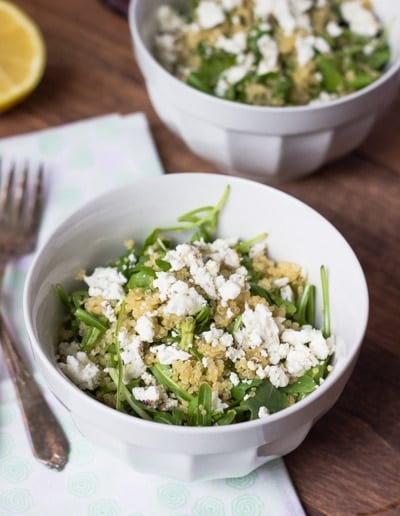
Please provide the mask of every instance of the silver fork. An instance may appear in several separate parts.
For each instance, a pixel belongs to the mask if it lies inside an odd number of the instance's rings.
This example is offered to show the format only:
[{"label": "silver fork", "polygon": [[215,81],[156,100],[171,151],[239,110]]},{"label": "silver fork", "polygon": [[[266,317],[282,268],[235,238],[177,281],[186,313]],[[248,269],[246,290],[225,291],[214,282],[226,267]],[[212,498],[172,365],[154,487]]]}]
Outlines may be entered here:
[{"label": "silver fork", "polygon": [[[18,352],[11,333],[6,324],[4,314],[0,308],[0,340],[6,365],[16,390],[18,400],[23,416],[24,425],[28,435],[33,454],[42,463],[51,468],[59,471],[63,469],[68,459],[69,449],[69,443],[62,429],[48,405],[42,393]],[[8,263],[11,258],[19,257],[33,251],[36,245],[43,204],[43,169],[41,165],[33,182],[33,189],[29,188],[31,175],[26,164],[17,181],[16,176],[15,164],[11,165],[9,172],[5,175],[0,159],[0,300],[4,274]]]}]

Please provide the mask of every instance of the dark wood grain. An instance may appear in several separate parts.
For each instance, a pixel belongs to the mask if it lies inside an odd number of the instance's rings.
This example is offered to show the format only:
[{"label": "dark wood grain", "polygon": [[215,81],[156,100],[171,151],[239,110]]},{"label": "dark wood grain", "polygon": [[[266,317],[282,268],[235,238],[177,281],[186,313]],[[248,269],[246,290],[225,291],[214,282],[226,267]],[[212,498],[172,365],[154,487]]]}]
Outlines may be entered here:
[{"label": "dark wood grain", "polygon": [[[343,394],[334,408],[317,423],[303,444],[285,460],[307,513],[312,516],[323,515],[400,515],[400,299],[400,96],[358,151],[307,178],[277,187],[306,202],[321,212],[343,233],[358,255],[367,276],[371,305],[370,321],[358,364]],[[184,144],[162,125],[150,105],[141,75],[135,62],[127,23],[122,17],[113,13],[97,0],[58,2],[50,0],[17,0],[18,4],[31,14],[43,31],[48,51],[48,63],[43,81],[34,93],[22,104],[0,117],[0,137],[17,134],[112,112],[128,113],[141,110],[146,113],[162,161],[167,171],[196,171],[217,172],[214,167],[193,155]]]}]

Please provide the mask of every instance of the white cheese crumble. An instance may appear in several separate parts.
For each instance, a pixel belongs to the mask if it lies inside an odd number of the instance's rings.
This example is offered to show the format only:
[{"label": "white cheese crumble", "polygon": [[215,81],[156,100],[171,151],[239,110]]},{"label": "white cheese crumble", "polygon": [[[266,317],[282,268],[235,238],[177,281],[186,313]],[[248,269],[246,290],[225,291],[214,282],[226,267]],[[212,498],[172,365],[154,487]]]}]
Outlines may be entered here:
[{"label": "white cheese crumble", "polygon": [[159,29],[163,32],[174,32],[180,30],[184,26],[185,22],[183,18],[177,14],[175,9],[168,5],[162,5],[156,10],[157,21]]},{"label": "white cheese crumble", "polygon": [[164,344],[160,344],[152,347],[151,350],[155,352],[157,357],[158,362],[163,365],[172,365],[175,361],[180,360],[184,361],[190,359],[191,355],[183,350],[177,348],[175,344],[168,345]]},{"label": "white cheese crumble", "polygon": [[267,375],[272,385],[277,388],[282,387],[286,387],[289,383],[289,378],[281,365],[271,365],[266,368]]},{"label": "white cheese crumble", "polygon": [[221,401],[217,392],[212,390],[211,407],[212,411],[215,412],[223,412],[227,407],[228,409],[228,404]]},{"label": "white cheese crumble", "polygon": [[228,12],[229,12],[234,9],[242,6],[242,0],[221,0],[221,4],[224,10]]},{"label": "white cheese crumble", "polygon": [[303,67],[311,61],[315,54],[314,49],[314,36],[309,36],[302,37],[304,36],[298,36],[296,39],[295,46],[297,54],[297,59],[300,66]]},{"label": "white cheese crumble", "polygon": [[258,65],[257,72],[258,75],[263,75],[277,70],[278,64],[279,49],[277,44],[269,35],[265,34],[258,39],[257,44],[259,50],[261,54],[262,58]]},{"label": "white cheese crumble", "polygon": [[264,406],[261,406],[258,411],[258,418],[262,418],[268,416],[270,414],[268,408]]},{"label": "white cheese crumble", "polygon": [[219,25],[225,21],[225,15],[223,10],[221,6],[213,1],[209,0],[202,0],[199,4],[196,10],[198,24],[204,29],[210,29],[218,25]]},{"label": "white cheese crumble", "polygon": [[296,27],[296,21],[291,11],[291,6],[288,0],[254,0],[254,17],[267,21],[269,16],[273,15],[286,35],[292,35]]},{"label": "white cheese crumble", "polygon": [[142,341],[150,343],[153,342],[155,332],[152,317],[146,314],[137,319],[135,329]]},{"label": "white cheese crumble", "polygon": [[96,267],[91,276],[84,276],[84,280],[89,287],[88,294],[92,297],[100,296],[107,300],[114,300],[123,301],[125,294],[123,286],[127,281],[124,275],[119,272],[116,268],[108,267]]},{"label": "white cheese crumble", "polygon": [[315,50],[322,54],[327,54],[332,50],[326,40],[320,37],[317,37],[310,35],[307,36],[297,36],[295,44],[297,55],[297,59],[300,66],[303,67],[307,65],[313,58],[315,54]]},{"label": "white cheese crumble", "polygon": [[146,387],[135,387],[132,389],[132,393],[136,400],[142,402],[147,405],[156,406],[160,401],[162,396],[163,390],[160,386],[150,386]]},{"label": "white cheese crumble", "polygon": [[332,38],[336,38],[343,34],[343,28],[339,26],[336,22],[332,21],[330,21],[326,26],[326,30],[330,37],[331,36]]},{"label": "white cheese crumble", "polygon": [[90,360],[85,352],[81,351],[77,351],[75,355],[69,354],[66,358],[66,363],[60,363],[59,365],[61,369],[76,385],[82,389],[93,390],[98,387],[100,378],[100,368]]},{"label": "white cheese crumble", "polygon": [[222,35],[218,37],[214,46],[218,49],[224,50],[225,52],[237,55],[245,51],[247,46],[247,37],[245,33],[241,31],[234,34],[231,38],[227,38]]},{"label": "white cheese crumble", "polygon": [[231,372],[229,376],[229,379],[233,386],[237,386],[240,382],[239,376],[235,372]]},{"label": "white cheese crumble", "polygon": [[279,329],[272,315],[272,312],[264,305],[258,303],[253,311],[247,305],[242,315],[242,321],[243,327],[235,331],[234,336],[236,342],[239,348],[248,349],[248,348],[265,347],[269,352],[269,348],[275,345],[279,345]]},{"label": "white cheese crumble", "polygon": [[133,334],[129,334],[126,329],[122,329],[119,333],[118,336],[120,348],[120,355],[124,365],[123,370],[123,383],[128,383],[133,379],[141,377],[146,371],[146,365],[143,360],[143,345],[139,337]]},{"label": "white cheese crumble", "polygon": [[367,9],[358,1],[349,1],[340,4],[340,8],[342,17],[349,25],[351,31],[357,34],[368,37],[375,37],[379,30],[379,24],[371,11]]},{"label": "white cheese crumble", "polygon": [[117,321],[117,320],[114,309],[108,300],[104,300],[101,302],[101,306],[103,309],[103,315],[112,323]]},{"label": "white cheese crumble", "polygon": [[168,33],[160,34],[155,36],[155,45],[160,59],[164,64],[167,68],[171,68],[175,63],[177,59],[178,51],[177,41],[175,35]]}]

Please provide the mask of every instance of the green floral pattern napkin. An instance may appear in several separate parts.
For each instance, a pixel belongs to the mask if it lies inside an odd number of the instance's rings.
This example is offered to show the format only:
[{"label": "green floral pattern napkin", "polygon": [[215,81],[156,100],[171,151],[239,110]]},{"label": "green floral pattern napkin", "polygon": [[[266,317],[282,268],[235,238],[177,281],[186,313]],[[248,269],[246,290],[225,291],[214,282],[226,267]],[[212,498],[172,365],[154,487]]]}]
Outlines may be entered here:
[{"label": "green floral pattern napkin", "polygon": [[[231,516],[303,516],[304,514],[282,460],[275,460],[244,477],[190,484],[162,478],[142,475],[86,440],[75,427],[67,412],[51,394],[47,393],[48,399],[68,435],[71,445],[70,461],[62,473],[50,471],[33,459],[25,435],[13,388],[0,362],[0,516],[19,514],[34,516]],[[47,170],[48,200],[41,236],[42,241],[56,225],[85,201],[102,192],[144,176],[162,174],[162,169],[150,135],[145,117],[141,113],[127,116],[109,115],[27,135],[0,140],[0,154],[5,165],[15,158],[22,163],[27,158],[34,163],[44,162]],[[21,346],[21,351],[34,368],[29,349],[22,313],[22,291],[26,273],[31,257],[12,263],[5,280],[5,311]]]}]

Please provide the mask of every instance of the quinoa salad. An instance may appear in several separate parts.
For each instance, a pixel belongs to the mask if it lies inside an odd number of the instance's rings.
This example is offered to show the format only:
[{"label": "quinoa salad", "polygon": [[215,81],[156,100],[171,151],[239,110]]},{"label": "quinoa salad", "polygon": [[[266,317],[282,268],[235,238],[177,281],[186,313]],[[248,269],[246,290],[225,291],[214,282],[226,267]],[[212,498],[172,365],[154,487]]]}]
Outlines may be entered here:
[{"label": "quinoa salad", "polygon": [[[78,387],[99,401],[120,411],[146,420],[175,425],[206,426],[236,423],[267,417],[298,402],[318,388],[332,369],[331,361],[335,350],[335,337],[331,334],[327,271],[321,266],[321,287],[317,289],[307,281],[306,272],[300,264],[271,260],[267,248],[267,237],[263,233],[246,242],[236,238],[215,238],[218,216],[229,194],[228,185],[216,206],[201,207],[181,216],[176,226],[155,228],[140,247],[133,241],[126,242],[126,251],[115,261],[88,272],[76,271],[80,289],[67,293],[61,284],[56,287],[65,312],[57,346],[57,360],[60,370]],[[315,327],[315,300],[317,293],[323,300],[323,328]],[[175,244],[174,238],[178,233],[187,236],[186,242]]]},{"label": "quinoa salad", "polygon": [[385,30],[373,10],[370,0],[192,0],[177,6],[186,5],[186,9],[175,8],[173,3],[160,6],[156,14],[157,30],[154,41],[154,53],[162,65],[175,76],[194,88],[227,100],[262,106],[293,106],[327,102],[351,93],[367,86],[381,76],[391,58]]}]

